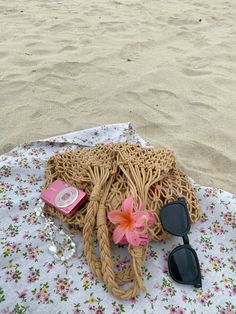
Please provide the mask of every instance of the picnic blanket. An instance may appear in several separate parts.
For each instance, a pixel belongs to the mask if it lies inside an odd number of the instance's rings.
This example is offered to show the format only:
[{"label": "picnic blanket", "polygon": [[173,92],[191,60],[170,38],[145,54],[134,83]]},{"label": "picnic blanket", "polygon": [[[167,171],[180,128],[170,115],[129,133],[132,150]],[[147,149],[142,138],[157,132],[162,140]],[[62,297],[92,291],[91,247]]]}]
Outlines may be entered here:
[{"label": "picnic blanket", "polygon": [[[44,234],[44,221],[37,217],[34,210],[43,186],[45,165],[49,157],[55,153],[65,151],[68,147],[75,149],[78,145],[84,147],[93,146],[98,143],[115,143],[119,142],[138,143],[144,146],[150,145],[135,132],[130,123],[126,124],[107,125],[38,141],[27,143],[13,149],[10,153],[0,156],[0,313],[28,313],[39,314],[48,313],[52,314],[69,313],[77,314],[82,313],[107,314],[132,313],[154,314],[171,313],[212,313],[236,313],[236,258],[235,254],[236,244],[236,196],[216,188],[200,186],[191,179],[192,184],[201,205],[202,219],[192,226],[189,235],[190,243],[197,252],[199,258],[202,276],[203,289],[197,289],[191,286],[178,284],[171,279],[168,273],[167,264],[168,253],[175,247],[182,243],[182,239],[174,236],[168,240],[149,244],[148,250],[143,270],[145,285],[147,289],[146,293],[140,292],[135,298],[125,301],[119,300],[107,291],[105,285],[98,280],[89,269],[83,254],[82,237],[78,235],[73,237],[77,245],[76,255],[68,261],[62,262],[55,261],[53,257],[48,250],[50,244]],[[114,269],[117,271],[129,264],[129,256],[126,249],[114,246],[113,254]]]}]

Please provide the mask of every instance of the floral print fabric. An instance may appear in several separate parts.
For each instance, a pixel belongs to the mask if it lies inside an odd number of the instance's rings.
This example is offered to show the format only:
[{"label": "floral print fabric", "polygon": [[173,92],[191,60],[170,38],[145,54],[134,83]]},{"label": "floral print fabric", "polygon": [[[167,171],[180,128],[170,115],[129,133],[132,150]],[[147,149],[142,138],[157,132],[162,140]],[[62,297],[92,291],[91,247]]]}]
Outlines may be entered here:
[{"label": "floral print fabric", "polygon": [[[202,209],[202,218],[191,229],[189,236],[191,245],[197,252],[201,267],[203,287],[198,289],[173,282],[168,273],[167,264],[168,253],[183,241],[179,238],[173,236],[167,241],[149,244],[148,251],[143,269],[144,282],[147,288],[147,293],[140,292],[137,297],[127,301],[123,301],[116,298],[107,291],[105,285],[98,280],[90,270],[83,255],[82,246],[82,236],[73,237],[77,245],[76,255],[70,260],[66,262],[57,262],[49,252],[48,248],[50,244],[45,238],[43,221],[37,218],[34,212],[44,181],[44,170],[47,159],[54,153],[63,151],[69,147],[75,149],[78,145],[87,146],[92,146],[98,143],[127,142],[137,142],[143,145],[150,145],[140,138],[130,124],[120,124],[104,126],[60,136],[45,140],[28,143],[14,149],[10,153],[0,156],[0,313],[28,313],[39,314],[48,313],[52,314],[67,313],[77,314],[82,313],[110,314],[129,313],[159,314],[166,313],[212,313],[235,313],[236,295],[236,209],[236,196],[216,188],[202,187],[191,181],[194,187]],[[129,263],[129,257],[126,246],[114,245],[113,263],[116,271],[120,270]]]}]

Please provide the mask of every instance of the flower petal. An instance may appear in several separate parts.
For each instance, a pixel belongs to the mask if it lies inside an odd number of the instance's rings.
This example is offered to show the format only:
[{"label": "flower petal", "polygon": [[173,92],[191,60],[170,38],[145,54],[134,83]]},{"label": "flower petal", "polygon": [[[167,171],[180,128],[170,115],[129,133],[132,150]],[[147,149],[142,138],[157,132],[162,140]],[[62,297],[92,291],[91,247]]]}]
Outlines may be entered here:
[{"label": "flower petal", "polygon": [[149,211],[138,211],[134,213],[133,212],[133,216],[135,220],[135,227],[140,227],[144,226],[144,217],[146,217],[148,226],[152,226],[153,225],[155,221],[155,217],[153,213]]},{"label": "flower petal", "polygon": [[118,225],[115,229],[113,233],[113,240],[115,244],[116,242],[116,244],[120,242],[120,241],[124,239],[123,238],[125,235],[125,229],[122,228]]},{"label": "flower petal", "polygon": [[133,217],[135,221],[135,227],[140,227],[144,226],[144,219],[146,216],[147,222],[149,218],[149,217],[147,213],[149,212],[145,211],[138,211],[134,213],[133,212]]},{"label": "flower petal", "polygon": [[128,242],[134,246],[139,246],[141,242],[141,241],[138,231],[134,228],[132,229],[127,230],[125,234]]},{"label": "flower petal", "polygon": [[144,211],[144,204],[142,202],[139,208],[140,211]]},{"label": "flower petal", "polygon": [[148,225],[151,226],[155,223],[156,219],[154,213],[150,211],[147,212],[149,216],[148,223]]},{"label": "flower petal", "polygon": [[140,246],[147,246],[149,239],[148,234],[146,233],[142,233],[144,234],[140,235]]},{"label": "flower petal", "polygon": [[121,222],[122,218],[121,213],[122,212],[118,210],[114,210],[108,213],[108,218],[113,224],[117,224]]},{"label": "flower petal", "polygon": [[119,242],[119,244],[128,244],[128,242],[126,238],[126,236],[124,236]]},{"label": "flower petal", "polygon": [[122,211],[127,211],[132,213],[133,211],[134,201],[132,197],[130,196],[131,197],[127,197],[123,202],[121,208]]}]

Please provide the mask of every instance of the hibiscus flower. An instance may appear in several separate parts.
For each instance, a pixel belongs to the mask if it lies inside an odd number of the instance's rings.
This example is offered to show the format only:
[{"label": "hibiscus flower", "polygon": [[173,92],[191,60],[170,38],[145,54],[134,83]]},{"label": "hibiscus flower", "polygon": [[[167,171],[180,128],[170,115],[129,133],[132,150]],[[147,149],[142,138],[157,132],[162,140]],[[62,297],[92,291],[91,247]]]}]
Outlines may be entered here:
[{"label": "hibiscus flower", "polygon": [[108,213],[108,218],[112,223],[116,225],[116,227],[113,233],[113,240],[117,245],[117,243],[122,244],[126,244],[128,243],[134,246],[146,246],[148,242],[148,232],[147,228],[152,226],[155,222],[155,218],[153,213],[149,211],[140,210],[138,211],[134,211],[134,199],[131,197],[129,197],[124,200],[120,210],[114,210]]}]

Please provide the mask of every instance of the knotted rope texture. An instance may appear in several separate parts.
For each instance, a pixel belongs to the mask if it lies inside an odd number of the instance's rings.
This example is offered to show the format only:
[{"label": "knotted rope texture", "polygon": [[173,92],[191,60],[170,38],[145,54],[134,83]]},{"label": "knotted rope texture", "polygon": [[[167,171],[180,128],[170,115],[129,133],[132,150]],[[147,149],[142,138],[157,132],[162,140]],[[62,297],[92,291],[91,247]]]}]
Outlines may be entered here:
[{"label": "knotted rope texture", "polygon": [[[107,145],[97,145],[96,147],[87,149],[69,150],[63,153],[52,156],[47,163],[45,188],[55,180],[59,178],[85,191],[89,197],[89,201],[70,218],[66,217],[48,205],[44,208],[46,213],[60,219],[69,225],[69,230],[74,233],[82,232],[84,253],[91,269],[99,279],[104,281],[109,291],[121,299],[128,299],[135,296],[139,289],[146,291],[143,283],[142,266],[145,259],[147,248],[129,246],[128,250],[131,256],[131,263],[127,268],[119,272],[114,272],[112,262],[112,255],[111,238],[114,227],[107,219],[107,213],[112,210],[118,209],[127,196],[132,196],[136,201],[136,211],[142,203],[145,209],[153,212],[156,218],[156,224],[150,229],[146,224],[145,231],[149,231],[150,239],[157,241],[168,237],[160,224],[159,211],[162,206],[180,196],[184,196],[188,205],[191,222],[196,222],[200,217],[200,209],[192,187],[186,175],[180,170],[176,168],[175,157],[172,151],[165,149],[144,148],[135,144],[111,144]],[[95,252],[93,236],[97,237],[99,249],[99,257]],[[121,286],[130,281],[134,282],[129,289],[125,290]]]}]

